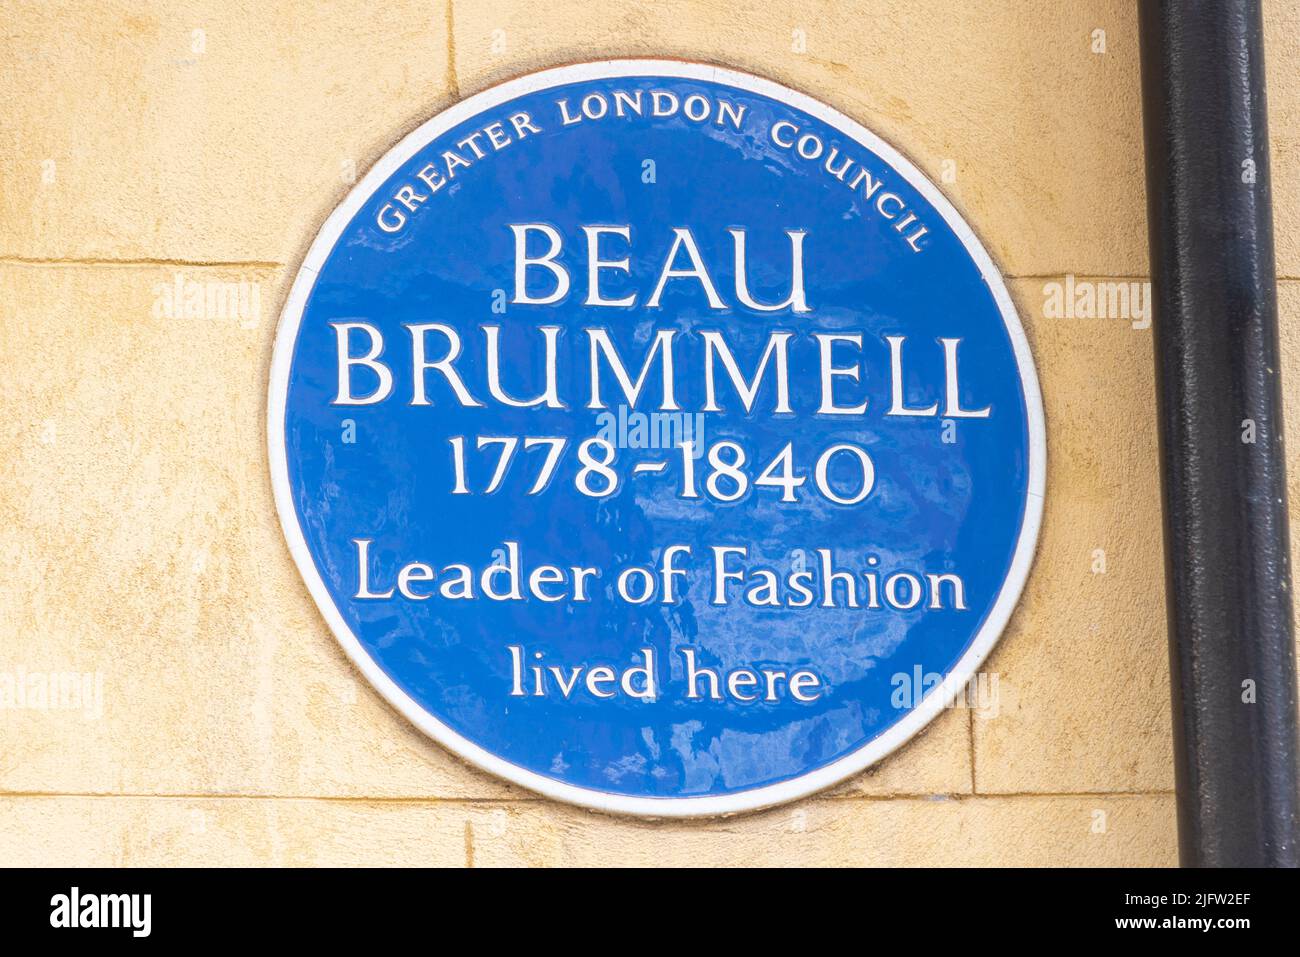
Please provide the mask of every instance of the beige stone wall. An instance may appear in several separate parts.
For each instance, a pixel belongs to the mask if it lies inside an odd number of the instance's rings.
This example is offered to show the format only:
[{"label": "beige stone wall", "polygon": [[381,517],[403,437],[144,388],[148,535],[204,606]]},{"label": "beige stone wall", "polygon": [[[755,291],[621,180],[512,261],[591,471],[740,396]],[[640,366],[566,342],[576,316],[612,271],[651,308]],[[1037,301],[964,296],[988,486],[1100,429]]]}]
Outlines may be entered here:
[{"label": "beige stone wall", "polygon": [[[1172,864],[1175,846],[1150,332],[1121,321],[1045,319],[1043,285],[1066,276],[1143,279],[1147,271],[1135,25],[1132,0],[862,0],[855,2],[483,0],[299,3],[221,0],[0,1],[0,318],[7,374],[0,396],[0,673],[79,672],[102,678],[102,711],[0,709],[0,864],[588,864]],[[1004,269],[1031,339],[1045,396],[1049,445],[1047,510],[1036,565],[1020,608],[986,668],[1000,678],[997,716],[952,710],[885,763],[832,791],[777,810],[713,822],[655,823],[600,816],[551,803],[473,770],[416,732],[359,679],[327,630],[293,567],[274,514],[264,443],[265,384],[276,319],[291,278],[317,229],[362,172],[403,134],[459,98],[534,68],[619,55],[683,57],[737,66],[814,95],[876,130],[940,183]],[[1278,254],[1287,364],[1296,367],[1300,310],[1300,1],[1267,6]],[[201,320],[169,317],[158,301],[177,276],[254,284],[260,312]],[[1300,422],[1297,367],[1288,384],[1291,420]]]}]

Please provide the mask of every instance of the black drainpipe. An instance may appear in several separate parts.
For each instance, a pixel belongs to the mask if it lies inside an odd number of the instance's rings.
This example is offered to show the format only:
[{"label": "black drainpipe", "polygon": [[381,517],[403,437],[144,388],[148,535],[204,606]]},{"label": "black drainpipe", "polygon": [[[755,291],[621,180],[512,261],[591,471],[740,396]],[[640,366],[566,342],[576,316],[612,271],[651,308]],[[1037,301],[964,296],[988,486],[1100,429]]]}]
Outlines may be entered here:
[{"label": "black drainpipe", "polygon": [[1262,29],[1258,0],[1139,0],[1151,272],[1152,278],[1180,858],[1183,866],[1299,866],[1298,769],[1296,680]]}]

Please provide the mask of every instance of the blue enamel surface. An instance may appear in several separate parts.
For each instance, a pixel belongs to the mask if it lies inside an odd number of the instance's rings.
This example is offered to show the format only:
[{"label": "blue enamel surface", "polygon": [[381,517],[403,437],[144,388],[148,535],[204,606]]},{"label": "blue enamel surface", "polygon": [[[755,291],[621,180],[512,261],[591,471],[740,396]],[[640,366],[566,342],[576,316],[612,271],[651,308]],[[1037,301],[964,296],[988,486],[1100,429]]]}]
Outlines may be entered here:
[{"label": "blue enamel surface", "polygon": [[[692,79],[642,77],[594,80],[546,90],[488,110],[426,145],[362,206],[325,261],[305,308],[294,349],[284,418],[292,499],[312,558],[344,621],[374,661],[436,720],[512,764],[571,785],[624,795],[677,798],[729,794],[795,778],[859,750],[907,715],[892,699],[898,673],[947,673],[970,645],[1006,579],[1026,510],[1029,437],[1025,397],[1008,333],[980,271],[937,211],[888,164],[844,133],[788,105],[731,86]],[[726,411],[704,416],[704,441],[733,439],[747,448],[752,476],[789,441],[803,475],[824,448],[841,440],[862,445],[874,460],[877,486],[861,505],[837,506],[804,487],[798,503],[782,503],[776,490],[752,488],[736,503],[680,499],[677,459],[659,449],[619,448],[620,492],[598,501],[575,490],[572,449],[543,494],[526,496],[543,453],[520,451],[497,493],[452,496],[449,436],[468,435],[470,485],[482,490],[495,462],[472,447],[477,435],[590,437],[601,429],[596,412],[586,408],[587,326],[605,327],[632,366],[660,327],[678,328],[678,403],[690,413],[704,405],[700,329],[722,329],[749,374],[773,329],[789,330],[792,415],[774,415],[770,380],[748,415],[725,380],[719,390]],[[588,602],[355,601],[357,537],[371,538],[372,578],[387,587],[405,562],[489,564],[505,540],[520,542],[525,564],[618,566],[654,563],[666,543],[692,544],[690,588],[680,602],[636,606],[614,599],[607,574]],[[734,591],[726,608],[709,604],[708,547],[712,544],[748,545],[750,565],[787,570],[799,552],[829,547],[847,568],[876,556],[880,569],[962,573],[969,611],[751,607]],[[457,365],[470,392],[488,402],[480,325],[502,325],[504,385],[515,395],[533,395],[542,383],[540,325],[560,325],[561,395],[569,409],[462,408],[438,374],[427,375],[431,407],[409,405],[411,346],[403,322],[454,325],[466,344]],[[710,310],[696,282],[669,282],[661,309],[587,307],[582,224],[631,224],[633,274],[604,273],[604,294],[649,296],[676,226],[690,226],[729,310]],[[510,644],[544,652],[546,663],[627,666],[642,646],[656,649],[660,698],[510,697]],[[405,181],[468,133],[518,110],[528,110],[544,130],[464,169],[393,237],[375,227],[375,213]],[[913,253],[858,194],[769,141],[766,130],[782,117],[865,162],[929,227],[922,253]],[[745,135],[684,119],[612,118],[561,128],[553,104],[598,91],[653,89],[746,105]],[[682,647],[710,667],[810,668],[824,677],[828,690],[815,702],[690,701],[682,695]],[[492,310],[493,290],[513,290],[513,222],[548,222],[562,231],[574,287],[562,304]],[[337,407],[335,321],[367,321],[382,329],[398,383],[394,397],[375,406]],[[886,335],[907,335],[907,399],[915,407],[942,400],[943,369],[938,337],[961,337],[963,403],[993,410],[988,420],[959,420],[948,444],[939,418],[884,417],[891,400]],[[759,313],[735,305],[730,226],[748,229],[753,295],[769,303],[788,293],[790,249],[783,230],[804,229],[808,313]],[[838,380],[837,399],[869,405],[861,417],[818,416],[818,352],[809,332],[863,332],[863,381]],[[668,460],[665,473],[632,476],[632,463]],[[654,409],[662,394],[653,373],[638,409]],[[854,472],[841,461],[831,478],[851,491]],[[656,183],[641,181],[647,158],[655,162]],[[343,442],[345,419],[356,423],[356,442]],[[619,396],[613,377],[604,376],[602,393]]]}]

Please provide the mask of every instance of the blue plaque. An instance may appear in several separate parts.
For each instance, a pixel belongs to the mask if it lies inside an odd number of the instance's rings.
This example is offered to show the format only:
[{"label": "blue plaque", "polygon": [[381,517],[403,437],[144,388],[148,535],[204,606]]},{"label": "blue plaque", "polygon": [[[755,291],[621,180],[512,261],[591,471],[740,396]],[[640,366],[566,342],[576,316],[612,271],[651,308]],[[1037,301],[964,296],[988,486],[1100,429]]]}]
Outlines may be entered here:
[{"label": "blue plaque", "polygon": [[954,700],[1004,629],[1030,568],[1041,515],[1045,454],[1041,401],[1026,339],[997,268],[950,203],[899,153],[840,112],[774,83],[715,67],[664,61],[615,61],[551,69],[486,90],[430,120],[393,147],[325,223],[294,282],[277,334],[269,394],[269,453],[278,509],[292,554],[321,612],[354,664],[392,705],[441,744],[480,767],[550,796],[605,810],[671,816],[729,813],[789,800],[844,779],[897,748]]}]

